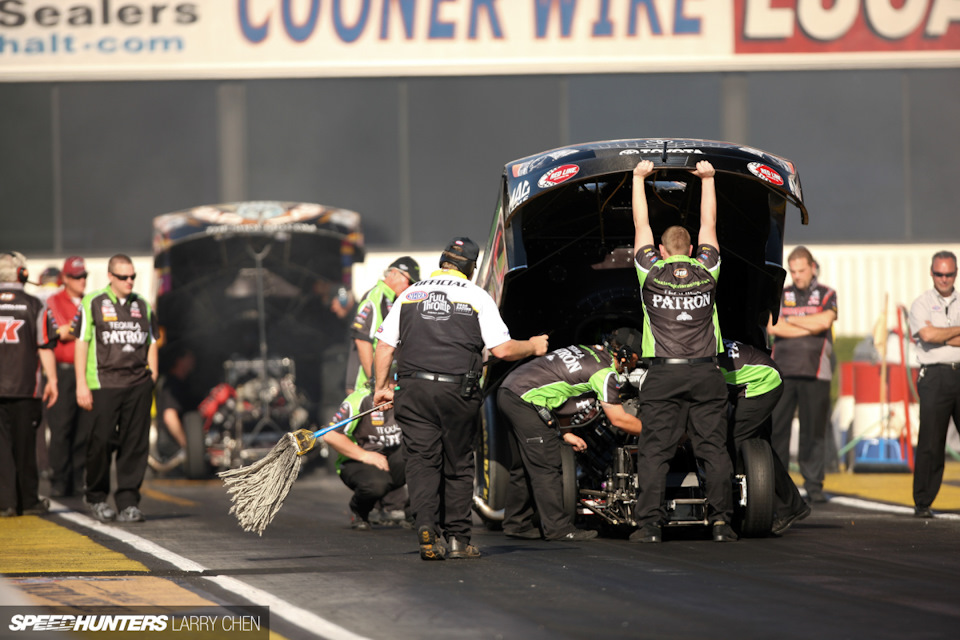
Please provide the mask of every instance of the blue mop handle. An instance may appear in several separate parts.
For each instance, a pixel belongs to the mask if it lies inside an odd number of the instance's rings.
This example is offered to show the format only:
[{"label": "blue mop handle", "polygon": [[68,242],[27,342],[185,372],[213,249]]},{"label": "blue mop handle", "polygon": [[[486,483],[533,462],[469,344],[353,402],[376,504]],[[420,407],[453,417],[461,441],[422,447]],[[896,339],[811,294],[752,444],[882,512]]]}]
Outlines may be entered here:
[{"label": "blue mop handle", "polygon": [[357,414],[351,417],[313,432],[311,437],[316,438],[358,419],[370,414],[383,408],[392,403],[390,402],[385,402],[370,409]]}]

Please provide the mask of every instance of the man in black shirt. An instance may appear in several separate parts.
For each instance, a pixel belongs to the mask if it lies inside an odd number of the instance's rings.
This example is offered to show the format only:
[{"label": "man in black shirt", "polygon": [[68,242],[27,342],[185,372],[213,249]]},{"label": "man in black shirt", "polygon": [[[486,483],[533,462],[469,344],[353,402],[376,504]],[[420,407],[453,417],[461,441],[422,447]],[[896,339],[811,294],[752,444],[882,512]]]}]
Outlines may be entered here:
[{"label": "man in black shirt", "polygon": [[715,305],[715,296],[720,260],[716,230],[717,209],[713,167],[708,161],[699,161],[693,174],[701,179],[701,215],[697,256],[693,258],[689,232],[684,227],[672,226],[663,233],[659,249],[655,247],[645,192],[645,180],[653,171],[653,163],[647,159],[638,163],[633,176],[633,209],[635,228],[635,259],[644,313],[643,357],[652,358],[641,396],[640,416],[644,424],[638,448],[638,497],[635,513],[639,528],[630,537],[631,542],[661,542],[661,525],[666,519],[664,500],[667,469],[687,426],[681,422],[681,405],[688,404],[689,434],[696,456],[703,461],[709,520],[714,541],[734,541],[738,537],[729,524],[732,517],[732,463],[726,447],[726,386],[717,364],[717,354],[723,350]]}]

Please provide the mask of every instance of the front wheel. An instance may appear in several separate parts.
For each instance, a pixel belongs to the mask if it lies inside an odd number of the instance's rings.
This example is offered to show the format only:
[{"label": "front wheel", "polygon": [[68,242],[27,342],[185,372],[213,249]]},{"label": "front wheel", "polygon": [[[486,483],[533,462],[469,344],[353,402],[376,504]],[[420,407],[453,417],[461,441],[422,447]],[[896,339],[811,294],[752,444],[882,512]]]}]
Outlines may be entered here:
[{"label": "front wheel", "polygon": [[767,442],[761,439],[751,439],[743,442],[738,453],[737,474],[744,476],[746,488],[746,504],[741,506],[738,500],[737,511],[741,534],[746,537],[761,537],[770,535],[774,513],[774,498],[775,492],[772,450]]}]

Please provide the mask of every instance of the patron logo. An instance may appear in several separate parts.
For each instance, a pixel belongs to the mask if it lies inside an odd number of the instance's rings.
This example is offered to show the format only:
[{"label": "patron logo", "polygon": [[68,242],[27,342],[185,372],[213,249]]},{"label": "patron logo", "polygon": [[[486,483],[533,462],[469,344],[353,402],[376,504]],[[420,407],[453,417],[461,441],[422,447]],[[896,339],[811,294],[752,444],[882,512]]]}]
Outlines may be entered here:
[{"label": "patron logo", "polygon": [[689,296],[676,296],[656,294],[652,296],[650,304],[654,307],[660,309],[687,310],[699,309],[711,306],[711,297],[709,293],[703,293]]},{"label": "patron logo", "polygon": [[453,307],[447,298],[446,294],[441,292],[431,292],[426,299],[418,303],[418,309],[422,318],[428,320],[444,321],[449,319],[453,311]]},{"label": "patron logo", "polygon": [[553,353],[562,360],[569,373],[574,373],[582,370],[582,366],[579,361],[584,357],[584,353],[575,347],[556,349]]}]

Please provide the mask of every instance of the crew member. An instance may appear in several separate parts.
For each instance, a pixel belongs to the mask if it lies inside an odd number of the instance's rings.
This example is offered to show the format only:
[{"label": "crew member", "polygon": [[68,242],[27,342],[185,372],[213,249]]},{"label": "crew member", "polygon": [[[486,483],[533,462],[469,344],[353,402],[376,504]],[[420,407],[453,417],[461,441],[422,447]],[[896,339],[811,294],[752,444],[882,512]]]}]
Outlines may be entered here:
[{"label": "crew member", "polygon": [[[50,408],[57,400],[57,368],[52,349],[56,341],[57,326],[52,316],[40,300],[23,291],[28,275],[26,258],[18,252],[0,253],[0,368],[0,517],[13,517],[19,515],[40,515],[48,512],[49,500],[39,497],[39,476],[36,451],[37,429],[41,421],[43,402]],[[41,369],[47,380],[45,385],[40,375]]]},{"label": "crew member", "polygon": [[911,305],[909,322],[912,333],[919,341],[918,359],[921,365],[917,386],[920,408],[920,421],[913,482],[913,495],[915,503],[915,516],[923,518],[933,518],[931,506],[940,489],[944,470],[946,437],[951,416],[956,428],[960,431],[960,295],[955,288],[958,267],[956,255],[949,251],[941,251],[934,254],[931,267],[933,288],[922,293]]},{"label": "crew member", "polygon": [[49,464],[52,471],[51,482],[51,496],[56,497],[70,497],[83,490],[84,483],[84,473],[88,435],[80,430],[80,410],[76,402],[76,381],[74,365],[75,349],[75,338],[70,331],[71,323],[76,315],[86,287],[87,273],[84,259],[79,256],[71,256],[66,259],[60,272],[63,288],[49,297],[47,303],[58,326],[58,342],[54,350],[58,371],[58,402],[46,411],[46,420],[50,431]]},{"label": "crew member", "polygon": [[170,345],[173,353],[156,395],[156,404],[159,430],[157,448],[158,453],[163,459],[164,470],[174,468],[186,459],[188,442],[182,416],[189,412],[197,410],[200,400],[194,394],[188,381],[196,366],[196,355],[191,349],[182,345]]},{"label": "crew member", "polygon": [[677,225],[664,230],[658,250],[654,245],[645,190],[645,180],[653,171],[653,162],[646,160],[639,162],[633,173],[633,214],[635,226],[635,259],[644,313],[642,357],[652,359],[640,399],[640,416],[645,424],[638,445],[638,495],[635,513],[639,528],[631,534],[630,541],[656,543],[662,540],[661,524],[666,520],[664,501],[667,470],[686,427],[680,420],[682,403],[688,403],[689,434],[696,456],[702,460],[709,520],[714,540],[720,542],[738,539],[730,524],[732,516],[732,463],[726,447],[726,386],[715,356],[723,349],[715,306],[715,297],[720,260],[716,228],[717,211],[714,167],[707,161],[698,162],[693,174],[701,179],[701,208],[697,255],[693,259],[689,231]]},{"label": "crew member", "polygon": [[[771,415],[783,392],[783,386],[780,372],[772,358],[760,349],[737,341],[724,339],[724,352],[718,356],[718,362],[728,387],[730,406],[728,432],[728,445],[731,457],[735,461],[742,443],[749,439],[760,438],[770,443],[772,425]],[[771,530],[775,535],[782,535],[794,522],[806,518],[812,510],[804,501],[791,477],[778,456],[773,454],[774,485],[774,518]]]},{"label": "crew member", "polygon": [[558,432],[553,411],[573,401],[597,398],[611,424],[631,434],[640,434],[642,422],[623,408],[619,391],[624,381],[620,375],[636,367],[641,347],[640,333],[632,329],[623,328],[616,331],[606,345],[573,345],[559,349],[521,365],[507,376],[498,391],[498,407],[510,423],[521,460],[513,460],[506,498],[503,529],[507,536],[532,539],[541,537],[534,525],[534,504],[539,515],[543,537],[548,540],[580,541],[595,538],[597,531],[576,529],[573,514],[563,509],[561,448],[565,443],[579,452],[587,449],[586,441],[569,431]]},{"label": "crew member", "polygon": [[[109,284],[103,289],[89,293],[82,300],[71,330],[77,338],[75,354],[78,405],[87,412],[81,418],[89,427],[89,442],[87,451],[85,500],[92,515],[100,521],[141,522],[146,519],[139,508],[141,486],[147,465],[152,394],[158,373],[157,318],[148,302],[133,291],[136,274],[132,261],[127,255],[115,254],[108,262]],[[117,488],[114,496],[116,512],[107,502],[111,486],[111,465],[115,449]]]},{"label": "crew member", "polygon": [[[354,492],[349,504],[351,515],[351,529],[368,532],[371,528],[370,515],[376,504],[387,495],[396,491],[402,492],[405,485],[405,471],[401,429],[397,426],[392,407],[385,407],[350,422],[324,435],[323,440],[338,453],[337,470],[341,480]],[[331,423],[338,423],[374,408],[371,385],[366,385],[347,396],[332,419]],[[387,513],[388,519],[380,521],[389,524],[400,524],[406,519],[401,508],[398,514]]]},{"label": "crew member", "polygon": [[794,415],[799,408],[799,440],[798,463],[810,503],[827,502],[823,492],[825,469],[825,441],[829,419],[833,353],[832,327],[837,318],[837,296],[833,289],[816,281],[816,263],[807,247],[798,246],[787,256],[792,284],[783,288],[779,321],[775,324],[768,319],[767,333],[774,338],[772,356],[781,371],[784,382],[783,394],[774,411],[772,445],[784,466],[788,466],[790,459],[789,443]]},{"label": "crew member", "polygon": [[351,342],[347,368],[346,390],[348,395],[359,389],[363,389],[368,380],[372,380],[374,352],[377,342],[376,331],[390,310],[396,297],[421,277],[418,263],[409,256],[404,256],[391,263],[383,275],[371,289],[366,292],[357,307],[357,311],[351,327]]},{"label": "crew member", "polygon": [[[548,342],[546,334],[526,340],[513,340],[491,296],[470,281],[480,248],[468,238],[454,238],[440,256],[440,269],[401,294],[377,333],[379,341],[375,354],[376,391],[374,404],[396,400],[396,419],[401,428],[406,455],[406,477],[422,560],[443,560],[449,551],[450,558],[480,558],[480,551],[471,542],[471,503],[474,477],[473,450],[481,398],[477,388],[481,369],[481,353],[486,346],[497,358],[509,361],[546,353]],[[398,364],[398,390],[388,383],[390,366],[395,354]]]}]

